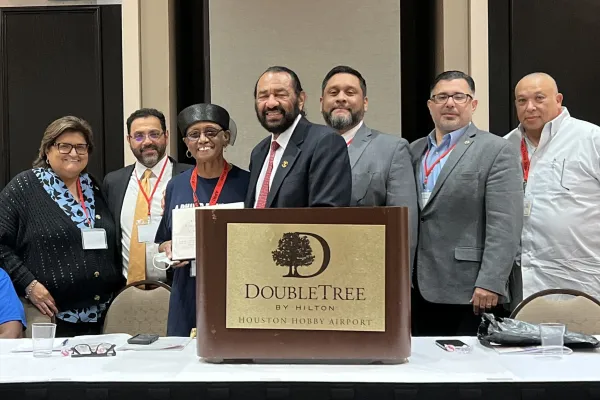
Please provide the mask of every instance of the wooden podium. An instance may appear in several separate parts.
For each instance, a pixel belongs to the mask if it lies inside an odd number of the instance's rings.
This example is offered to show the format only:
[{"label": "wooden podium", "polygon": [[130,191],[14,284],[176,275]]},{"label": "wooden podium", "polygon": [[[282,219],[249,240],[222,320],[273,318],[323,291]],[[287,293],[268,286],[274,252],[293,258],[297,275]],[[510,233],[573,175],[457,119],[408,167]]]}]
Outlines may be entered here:
[{"label": "wooden podium", "polygon": [[372,208],[241,209],[237,210],[224,209],[198,210],[196,214],[197,268],[197,355],[209,362],[237,362],[246,361],[291,362],[305,360],[328,362],[345,361],[360,362],[403,363],[409,358],[411,346],[408,211],[402,207]]}]

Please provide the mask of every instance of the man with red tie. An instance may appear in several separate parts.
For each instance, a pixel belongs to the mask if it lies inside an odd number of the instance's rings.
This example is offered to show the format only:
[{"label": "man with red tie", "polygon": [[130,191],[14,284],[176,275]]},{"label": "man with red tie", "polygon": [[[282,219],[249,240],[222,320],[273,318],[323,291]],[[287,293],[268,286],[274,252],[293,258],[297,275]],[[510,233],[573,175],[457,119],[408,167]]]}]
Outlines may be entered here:
[{"label": "man with red tie", "polygon": [[271,135],[262,140],[252,151],[249,168],[251,175],[245,207],[258,208],[332,207],[350,206],[352,185],[351,171],[346,143],[334,130],[324,126],[310,123],[304,116],[303,110],[306,96],[296,73],[285,67],[275,66],[267,69],[260,77],[255,86],[255,108],[258,120]]}]

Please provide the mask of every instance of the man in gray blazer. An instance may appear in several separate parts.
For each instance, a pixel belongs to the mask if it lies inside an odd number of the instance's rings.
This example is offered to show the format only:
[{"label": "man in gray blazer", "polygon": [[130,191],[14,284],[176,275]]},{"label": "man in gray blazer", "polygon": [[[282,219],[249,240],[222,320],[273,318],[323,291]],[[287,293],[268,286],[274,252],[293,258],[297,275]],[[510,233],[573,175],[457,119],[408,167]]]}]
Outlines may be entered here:
[{"label": "man in gray blazer", "polygon": [[427,336],[475,335],[483,312],[505,313],[502,305],[510,302],[509,278],[519,245],[523,219],[523,196],[522,173],[517,149],[502,138],[478,129],[472,122],[472,116],[477,106],[474,81],[471,77],[459,71],[449,71],[441,74],[435,79],[427,105],[436,128],[426,137],[411,143],[420,210],[419,239],[413,281],[412,311],[413,334]]},{"label": "man in gray blazer", "polygon": [[409,213],[410,260],[412,265],[417,242],[418,209],[414,175],[408,142],[400,137],[383,133],[369,128],[363,121],[364,115],[368,108],[368,102],[366,81],[358,71],[348,66],[337,66],[328,72],[322,83],[321,111],[326,124],[336,130],[346,140],[352,173],[352,206],[374,207],[379,206],[399,206],[408,207]]}]

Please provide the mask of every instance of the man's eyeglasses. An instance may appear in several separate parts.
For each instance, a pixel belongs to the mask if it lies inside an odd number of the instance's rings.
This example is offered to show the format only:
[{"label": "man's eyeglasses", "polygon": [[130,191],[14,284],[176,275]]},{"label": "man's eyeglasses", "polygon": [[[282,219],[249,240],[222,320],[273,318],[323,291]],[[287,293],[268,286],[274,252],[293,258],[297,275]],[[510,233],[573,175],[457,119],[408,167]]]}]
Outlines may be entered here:
[{"label": "man's eyeglasses", "polygon": [[59,153],[64,154],[70,154],[73,148],[75,148],[77,154],[82,155],[84,155],[88,153],[89,145],[87,144],[77,144],[75,145],[67,143],[54,143],[53,146],[57,147]]},{"label": "man's eyeglasses", "polygon": [[130,135],[130,138],[134,139],[135,141],[139,143],[143,142],[146,138],[148,138],[153,141],[155,141],[161,138],[164,134],[164,132],[154,131],[151,132],[147,134],[141,133],[136,133],[132,135]]},{"label": "man's eyeglasses", "polygon": [[192,131],[187,134],[186,137],[189,141],[194,142],[199,140],[202,134],[206,137],[210,139],[215,138],[219,133],[223,131],[223,129],[208,129],[204,131]]},{"label": "man's eyeglasses", "polygon": [[455,103],[459,104],[463,104],[467,102],[470,97],[470,99],[474,98],[471,95],[463,93],[456,93],[451,95],[444,93],[432,95],[431,100],[436,104],[445,104],[451,97]]},{"label": "man's eyeglasses", "polygon": [[87,344],[81,344],[74,346],[71,350],[72,352],[71,357],[94,357],[115,356],[116,354],[115,347],[117,346],[114,344],[106,343],[102,343],[94,346],[91,346]]}]

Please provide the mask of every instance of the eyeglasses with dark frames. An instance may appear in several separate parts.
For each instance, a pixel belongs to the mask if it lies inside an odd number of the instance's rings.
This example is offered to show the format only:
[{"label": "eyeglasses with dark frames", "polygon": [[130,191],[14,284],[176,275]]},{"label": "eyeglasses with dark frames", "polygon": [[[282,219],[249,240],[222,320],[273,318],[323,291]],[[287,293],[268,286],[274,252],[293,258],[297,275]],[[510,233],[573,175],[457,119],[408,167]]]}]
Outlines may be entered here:
[{"label": "eyeglasses with dark frames", "polygon": [[73,148],[75,148],[76,153],[80,155],[84,155],[88,153],[89,149],[89,145],[87,144],[75,144],[63,143],[55,142],[57,143],[53,143],[53,146],[57,147],[59,153],[64,154],[70,154]]},{"label": "eyeglasses with dark frames", "polygon": [[441,94],[432,95],[430,99],[436,104],[446,104],[449,99],[452,98],[454,102],[458,104],[462,104],[466,103],[470,99],[474,98],[469,94],[461,93],[449,94],[443,93],[439,93]]},{"label": "eyeglasses with dark frames", "polygon": [[164,134],[164,132],[160,131],[152,131],[147,134],[141,133],[133,133],[135,134],[128,136],[137,142],[139,143],[143,142],[148,137],[151,141],[155,141],[161,138]]},{"label": "eyeglasses with dark frames", "polygon": [[105,343],[100,343],[100,344],[93,346],[86,344],[81,344],[74,346],[71,350],[72,352],[71,357],[99,357],[114,356],[116,355],[115,344]]},{"label": "eyeglasses with dark frames", "polygon": [[205,137],[206,137],[210,139],[214,138],[221,132],[225,129],[221,129],[209,128],[203,131],[197,131],[195,130],[188,133],[184,139],[184,140],[187,139],[192,142],[198,141],[202,135],[203,133]]}]

